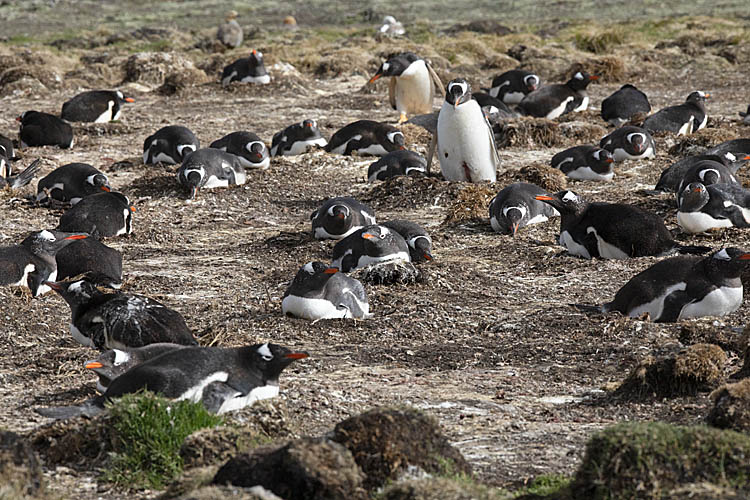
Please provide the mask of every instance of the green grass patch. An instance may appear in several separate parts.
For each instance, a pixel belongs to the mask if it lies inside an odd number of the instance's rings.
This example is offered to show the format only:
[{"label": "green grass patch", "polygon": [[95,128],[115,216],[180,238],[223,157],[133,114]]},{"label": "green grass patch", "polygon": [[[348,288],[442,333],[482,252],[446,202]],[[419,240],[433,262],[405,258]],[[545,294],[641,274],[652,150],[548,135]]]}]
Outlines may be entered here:
[{"label": "green grass patch", "polygon": [[611,53],[614,48],[624,44],[627,40],[627,34],[624,29],[617,27],[611,27],[603,29],[590,28],[577,31],[574,36],[574,41],[575,45],[579,50],[586,51],[598,54]]},{"label": "green grass patch", "polygon": [[133,488],[162,488],[181,473],[183,464],[179,451],[185,438],[198,429],[222,425],[223,419],[206,411],[202,405],[186,401],[173,402],[150,393],[146,392],[124,396],[108,407],[111,417],[112,435],[114,452],[111,458],[110,468],[104,475],[104,479],[124,487]]}]

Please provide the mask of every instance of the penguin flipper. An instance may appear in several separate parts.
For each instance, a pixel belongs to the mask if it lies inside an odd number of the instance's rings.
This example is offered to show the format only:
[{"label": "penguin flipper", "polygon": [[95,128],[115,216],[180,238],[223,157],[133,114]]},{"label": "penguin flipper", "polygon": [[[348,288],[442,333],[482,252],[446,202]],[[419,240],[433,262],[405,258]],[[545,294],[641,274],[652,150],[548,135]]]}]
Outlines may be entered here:
[{"label": "penguin flipper", "polygon": [[396,77],[391,77],[389,81],[389,102],[392,108],[392,109],[396,110],[397,109],[396,102],[396,94],[395,90],[396,86]]},{"label": "penguin flipper", "polygon": [[677,321],[682,310],[686,305],[692,302],[688,293],[684,290],[677,290],[667,296],[664,300],[663,308],[661,314],[658,318],[652,318],[652,321],[659,322],[675,322]]},{"label": "penguin flipper", "polygon": [[429,175],[431,168],[432,160],[438,144],[437,133],[435,132],[432,136],[431,142],[430,143],[427,157],[426,170],[427,175]]},{"label": "penguin flipper", "polygon": [[605,307],[601,305],[579,304],[573,303],[575,304],[569,304],[573,307],[581,311],[586,313],[601,314],[606,312]]},{"label": "penguin flipper", "polygon": [[681,254],[685,254],[702,255],[708,253],[713,249],[710,247],[705,246],[685,245],[678,245],[674,248]]},{"label": "penguin flipper", "polygon": [[104,411],[103,398],[98,397],[90,399],[79,405],[41,408],[35,408],[34,411],[43,416],[56,419],[68,419],[83,416],[89,418],[96,416]]},{"label": "penguin flipper", "polygon": [[427,68],[433,84],[440,93],[443,98],[445,97],[445,87],[442,83],[440,78],[429,63],[426,63]]},{"label": "penguin flipper", "polygon": [[740,207],[736,205],[732,205],[726,209],[726,218],[730,220],[735,227],[750,227],[750,222],[747,221],[744,216],[743,211]]},{"label": "penguin flipper", "polygon": [[495,141],[494,134],[492,126],[489,122],[486,115],[482,113],[483,118],[487,128],[486,133],[488,134],[491,147],[491,151],[492,159],[494,164],[495,172],[496,174],[500,164],[500,160]]}]

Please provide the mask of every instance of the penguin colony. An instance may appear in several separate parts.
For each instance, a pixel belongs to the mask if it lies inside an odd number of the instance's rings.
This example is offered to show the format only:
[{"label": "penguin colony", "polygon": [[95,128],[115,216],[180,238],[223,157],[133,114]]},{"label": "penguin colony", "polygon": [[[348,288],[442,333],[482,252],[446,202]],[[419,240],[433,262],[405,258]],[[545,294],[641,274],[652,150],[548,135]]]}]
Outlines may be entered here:
[{"label": "penguin colony", "polygon": [[[152,298],[116,290],[124,281],[122,255],[99,240],[132,234],[136,209],[127,196],[112,189],[107,175],[86,162],[61,165],[39,180],[29,203],[65,209],[56,228],[36,230],[18,244],[0,249],[0,284],[28,288],[33,298],[54,291],[71,307],[70,333],[77,342],[103,352],[84,366],[100,378],[96,384],[102,395],[72,409],[41,409],[42,414],[59,417],[100,411],[106,400],[147,387],[170,398],[202,402],[211,412],[225,413],[278,394],[280,371],[308,355],[269,342],[237,348],[199,346],[189,326],[190,320]],[[491,122],[525,116],[549,119],[587,110],[591,103],[586,88],[599,77],[578,70],[564,82],[544,84],[540,76],[520,68],[493,77],[487,92],[473,92],[469,81],[455,77],[444,86],[428,61],[409,51],[388,56],[368,83],[389,77],[389,105],[399,113],[397,126],[412,116],[433,113],[436,88],[444,100],[430,127],[433,137],[428,158],[408,149],[403,132],[392,124],[362,119],[343,125],[327,140],[311,116],[276,133],[269,145],[251,130],[230,131],[203,148],[195,133],[182,125],[166,125],[143,140],[143,164],[176,165],[176,182],[198,202],[204,190],[247,184],[247,169],[272,170],[272,157],[300,155],[317,148],[331,154],[380,156],[368,168],[367,181],[375,182],[402,175],[429,175],[434,153],[446,182],[495,182],[502,167]],[[524,226],[560,219],[559,244],[571,255],[582,258],[625,259],[646,256],[666,257],[628,280],[609,302],[582,309],[669,322],[703,316],[722,316],[736,311],[744,299],[740,275],[750,253],[733,247],[713,248],[678,244],[659,216],[630,204],[587,201],[570,189],[551,194],[532,184],[515,183],[504,186],[488,205],[491,229],[515,237]],[[312,238],[334,240],[328,264],[318,261],[302,263],[284,294],[280,313],[312,321],[346,318],[366,320],[378,314],[370,310],[364,285],[348,273],[367,267],[407,263],[426,264],[433,260],[432,238],[418,222],[399,219],[378,223],[373,208],[349,196],[324,199],[310,217]],[[647,161],[657,155],[656,133],[691,134],[707,126],[706,91],[690,91],[684,102],[662,108],[640,121],[637,116],[653,111],[646,94],[629,83],[601,102],[601,119],[615,128],[597,144],[582,144],[556,153],[549,162],[573,180],[607,182],[616,174],[615,163]],[[679,227],[692,235],[720,227],[750,227],[750,195],[733,174],[750,159],[750,145],[741,140],[719,144],[700,156],[682,158],[664,172],[655,190],[675,192]],[[61,116],[30,110],[19,116],[18,147],[27,155],[30,148],[48,145],[72,149],[76,143],[70,122],[106,122],[120,119],[124,105],[136,102],[118,90],[93,90],[74,96],[63,104]],[[260,51],[255,50],[225,67],[219,81],[224,88],[233,83],[263,85],[271,82]],[[16,191],[29,183],[41,168],[38,159],[16,174],[13,163],[19,161],[12,141],[0,136],[0,177],[3,187]],[[217,36],[227,47],[239,47],[243,37],[232,12]]]}]

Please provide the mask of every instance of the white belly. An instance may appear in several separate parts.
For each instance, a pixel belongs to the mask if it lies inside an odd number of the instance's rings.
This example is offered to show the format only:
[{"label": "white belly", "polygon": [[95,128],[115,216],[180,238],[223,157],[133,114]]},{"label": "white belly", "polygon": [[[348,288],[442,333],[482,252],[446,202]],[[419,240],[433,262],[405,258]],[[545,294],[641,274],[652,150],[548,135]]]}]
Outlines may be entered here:
[{"label": "white belly", "polygon": [[[161,152],[158,152],[153,158],[153,163],[158,163],[160,162],[170,164],[176,164],[177,162],[169,155],[165,153]],[[143,155],[147,157],[147,154]],[[144,164],[145,162],[147,160],[144,160]]]},{"label": "white belly", "polygon": [[260,400],[272,398],[278,396],[279,392],[279,385],[268,385],[254,388],[246,396],[230,397],[225,399],[218,411],[217,414],[222,414],[231,411],[237,410],[251,405]]},{"label": "white belly", "polygon": [[229,186],[229,179],[220,179],[214,175],[210,175],[207,179],[203,187],[208,189],[220,187],[225,187]]},{"label": "white belly", "polygon": [[692,133],[693,131],[692,126],[693,128],[693,120],[692,116],[691,116],[688,122],[687,122],[681,126],[677,134],[678,135],[686,135]]},{"label": "white belly", "polygon": [[408,252],[397,252],[399,253],[376,257],[365,255],[360,257],[358,262],[355,268],[361,268],[377,264],[400,261],[409,262],[411,261],[410,256]]},{"label": "white belly", "polygon": [[25,266],[23,275],[19,281],[15,283],[11,284],[11,286],[16,286],[21,287],[25,286],[28,287],[28,278],[29,274],[35,270],[35,265],[30,263]]},{"label": "white belly", "polygon": [[455,108],[445,101],[439,115],[437,128],[438,140],[438,153],[443,175],[448,181],[468,181],[464,164],[468,168],[472,183],[487,180],[496,182],[496,168],[494,147],[490,137],[491,132],[488,128],[480,107],[476,101],[472,100]]},{"label": "white belly", "polygon": [[652,158],[655,156],[654,149],[649,146],[642,154],[638,155],[632,155],[628,153],[625,149],[620,148],[616,148],[613,152],[613,159],[617,162],[632,159],[637,159]]},{"label": "white belly", "polygon": [[732,222],[728,219],[716,219],[709,215],[702,212],[683,212],[677,211],[677,221],[682,230],[688,233],[701,233],[713,228],[732,227]]},{"label": "white belly", "polygon": [[347,231],[343,234],[339,235],[335,235],[328,233],[324,227],[319,226],[314,229],[314,235],[315,239],[332,239],[337,240],[342,239],[357,230],[364,226],[354,226]]},{"label": "white belly", "polygon": [[706,113],[703,120],[696,131],[705,128],[705,127],[707,123],[708,116]]},{"label": "white belly", "polygon": [[308,147],[318,145],[316,146],[325,147],[327,144],[327,140],[321,137],[320,138],[307,140],[308,141],[298,141],[292,144],[288,151],[284,151],[283,155],[287,156],[298,155],[306,152]]},{"label": "white belly", "polygon": [[[244,167],[254,169],[261,169],[266,170],[270,165],[270,157],[265,159],[259,163],[254,163],[241,156],[238,155],[239,163]],[[237,183],[240,184],[242,183]]]},{"label": "white belly", "polygon": [[609,172],[605,174],[601,174],[594,171],[589,167],[587,166],[585,167],[581,167],[567,173],[568,177],[579,180],[609,181],[613,179],[614,172]]},{"label": "white belly", "polygon": [[553,109],[547,113],[546,118],[550,119],[554,119],[562,115],[566,108],[568,103],[574,100],[574,96],[570,96],[564,100],[559,106]]},{"label": "white belly", "polygon": [[187,400],[198,403],[202,400],[204,388],[214,382],[226,382],[228,378],[228,372],[219,371],[211,374],[199,382],[194,386],[189,388],[182,394],[176,398],[177,401],[182,400]]},{"label": "white belly", "polygon": [[424,114],[432,111],[432,84],[430,76],[423,60],[419,60],[411,64],[407,70],[403,72],[401,76],[397,77],[395,88],[395,101],[397,110],[409,114]]},{"label": "white belly", "polygon": [[270,77],[267,73],[266,75],[256,76],[247,76],[239,80],[243,83],[266,84],[270,83]]},{"label": "white belly", "polygon": [[567,231],[563,231],[560,235],[560,244],[568,250],[568,252],[574,255],[580,256],[587,259],[591,259],[591,256],[586,247],[577,243]]},{"label": "white belly", "polygon": [[627,254],[617,247],[610,244],[600,237],[594,227],[587,227],[587,234],[593,233],[596,238],[598,251],[601,258],[622,260],[630,258]]},{"label": "white belly", "polygon": [[382,156],[387,154],[389,152],[380,144],[372,144],[364,148],[358,148],[356,151],[360,154],[367,154],[377,156]]},{"label": "white belly", "polygon": [[348,140],[337,147],[331,150],[330,152],[334,154],[344,154],[346,150],[347,146],[349,142],[354,140],[359,141],[362,137],[362,136],[358,134],[357,134],[353,136]]},{"label": "white belly", "polygon": [[296,317],[311,320],[343,318],[351,318],[351,313],[346,309],[340,310],[330,301],[323,299],[309,298],[289,295],[282,300],[282,311],[284,315],[288,314]]},{"label": "white belly", "polygon": [[518,104],[522,101],[525,96],[525,94],[521,92],[507,92],[503,97],[503,102],[507,104]]},{"label": "white belly", "polygon": [[[36,296],[43,295],[53,290],[48,286],[42,283],[39,286],[36,291],[32,290],[32,294]],[[47,277],[46,281],[55,282],[57,279],[57,269],[51,272],[49,276]]]},{"label": "white belly", "polygon": [[684,283],[678,283],[666,289],[663,294],[648,302],[632,309],[628,312],[628,316],[633,317],[639,317],[645,313],[649,313],[650,319],[653,321],[659,319],[663,311],[665,298],[674,292],[686,289],[686,284]]},{"label": "white belly", "polygon": [[96,118],[95,123],[104,123],[108,122],[112,119],[114,119],[112,116],[112,110],[114,106],[114,101],[109,100],[111,101],[108,101],[108,109],[98,117]]},{"label": "white belly", "polygon": [[71,323],[70,326],[70,331],[74,339],[84,346],[95,347],[93,342],[90,338],[83,335],[77,327]]},{"label": "white belly", "polygon": [[691,303],[684,306],[679,315],[678,320],[695,317],[712,316],[724,316],[737,310],[741,306],[743,295],[743,286],[737,287],[722,287],[712,291],[705,296],[701,301]]}]

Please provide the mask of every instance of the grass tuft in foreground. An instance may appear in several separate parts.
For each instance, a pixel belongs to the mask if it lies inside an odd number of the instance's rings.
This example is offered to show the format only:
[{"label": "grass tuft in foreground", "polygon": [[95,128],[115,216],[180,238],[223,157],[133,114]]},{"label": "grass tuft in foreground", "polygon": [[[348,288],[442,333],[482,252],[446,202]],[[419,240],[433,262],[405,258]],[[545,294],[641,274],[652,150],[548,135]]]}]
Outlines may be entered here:
[{"label": "grass tuft in foreground", "polygon": [[129,488],[162,488],[182,471],[183,461],[178,452],[185,438],[198,429],[217,426],[224,422],[222,418],[208,412],[202,405],[186,401],[174,402],[146,392],[123,396],[109,407],[111,419],[114,452],[112,457],[110,469],[104,474],[104,479]]}]

